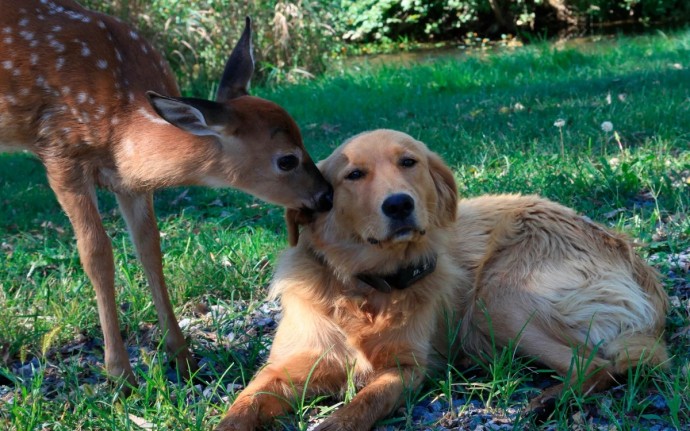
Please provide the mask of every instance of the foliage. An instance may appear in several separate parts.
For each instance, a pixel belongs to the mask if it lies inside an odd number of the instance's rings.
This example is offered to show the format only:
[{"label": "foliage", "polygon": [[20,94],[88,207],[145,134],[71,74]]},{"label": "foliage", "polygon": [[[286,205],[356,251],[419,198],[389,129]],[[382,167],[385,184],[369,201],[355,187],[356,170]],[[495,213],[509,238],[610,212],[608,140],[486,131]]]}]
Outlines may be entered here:
[{"label": "foliage", "polygon": [[687,22],[690,18],[690,5],[684,0],[597,0],[593,1],[573,0],[414,0],[395,1],[359,0],[352,1],[342,0],[343,12],[340,20],[345,28],[344,38],[353,41],[366,41],[388,39],[396,40],[402,37],[417,39],[436,39],[445,40],[472,32],[478,32],[485,35],[503,32],[530,34],[539,34],[544,30],[582,29],[592,24],[622,20],[646,24],[653,22]]},{"label": "foliage", "polygon": [[461,1],[457,0],[446,1],[436,0],[407,0],[403,1],[387,0],[382,1],[374,0],[366,0],[348,1],[342,0],[344,8],[341,20],[346,30],[343,36],[346,40],[354,41],[391,39],[396,40],[403,36],[425,39],[431,37],[439,37],[449,31],[458,30],[478,21],[480,14],[490,12],[489,4],[480,0]]},{"label": "foliage", "polygon": [[346,52],[358,52],[361,42],[388,43],[402,41],[409,45],[417,41],[443,41],[466,38],[467,34],[495,37],[505,33],[522,35],[526,37],[575,28],[579,31],[595,24],[622,20],[645,24],[664,22],[688,22],[690,18],[690,3],[683,0],[405,0],[256,0],[249,1],[213,0],[83,0],[86,6],[117,16],[137,26],[169,59],[184,94],[208,97],[213,94],[216,79],[220,76],[225,60],[241,31],[245,15],[254,18],[254,40],[258,66],[255,81],[262,83],[294,82],[323,73]]},{"label": "foliage", "polygon": [[438,37],[448,31],[457,30],[477,21],[481,13],[486,13],[490,11],[488,4],[479,0],[462,1],[458,0],[445,1],[435,0],[407,0],[403,1],[387,0],[382,1],[372,0],[361,0],[357,1],[343,1],[344,12],[341,18],[346,29],[343,38],[354,41],[366,39],[397,39],[403,36],[410,36],[414,38]]},{"label": "foliage", "polygon": [[86,0],[84,5],[120,17],[138,27],[167,57],[176,73],[181,88],[187,93],[208,97],[212,94],[214,81],[221,75],[224,63],[243,29],[245,16],[250,16],[253,20],[255,58],[258,64],[256,80],[274,82],[295,81],[302,76],[309,76],[323,72],[337,46],[334,30],[332,23],[334,19],[328,1],[306,0],[262,0],[237,2],[228,0]]}]

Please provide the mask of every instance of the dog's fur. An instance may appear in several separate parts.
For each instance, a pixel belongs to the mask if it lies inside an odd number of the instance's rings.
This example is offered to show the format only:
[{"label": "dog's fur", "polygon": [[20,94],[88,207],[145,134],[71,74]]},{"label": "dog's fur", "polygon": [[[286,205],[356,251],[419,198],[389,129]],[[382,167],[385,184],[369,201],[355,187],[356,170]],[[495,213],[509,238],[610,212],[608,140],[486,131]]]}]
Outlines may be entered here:
[{"label": "dog's fur", "polygon": [[[583,382],[581,391],[600,390],[614,383],[614,378],[640,363],[659,365],[668,359],[662,336],[668,299],[653,270],[633,250],[627,240],[560,205],[536,196],[494,195],[458,201],[453,174],[425,145],[402,133],[383,129],[358,135],[340,147],[319,166],[335,190],[333,211],[318,215],[303,229],[298,244],[281,256],[270,294],[281,299],[284,311],[267,364],[237,398],[218,429],[223,430],[249,430],[290,408],[287,401],[302,393],[305,383],[311,393],[340,393],[351,375],[360,389],[354,399],[323,422],[318,430],[366,430],[397,407],[405,387],[418,385],[435,355],[484,358],[513,341],[520,354],[532,356],[572,382]],[[433,255],[437,256],[436,270],[404,290],[382,293],[356,278],[358,274],[388,274]],[[389,196],[403,193],[413,198],[414,209],[409,216],[393,219],[381,207]],[[288,212],[292,240],[297,240],[297,223],[306,221],[298,213]],[[558,386],[546,391],[553,396],[563,388]],[[571,366],[575,356],[583,366]]]}]

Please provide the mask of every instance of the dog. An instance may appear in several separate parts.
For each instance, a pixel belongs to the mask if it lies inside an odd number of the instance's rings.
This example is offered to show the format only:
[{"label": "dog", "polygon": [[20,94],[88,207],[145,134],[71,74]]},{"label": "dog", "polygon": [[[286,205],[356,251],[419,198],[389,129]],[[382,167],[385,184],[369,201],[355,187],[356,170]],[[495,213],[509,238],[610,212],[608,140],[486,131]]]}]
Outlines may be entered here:
[{"label": "dog", "polygon": [[[636,255],[628,240],[559,204],[536,196],[494,195],[458,200],[453,174],[438,155],[406,134],[390,130],[377,130],[352,137],[318,166],[334,188],[334,209],[315,216],[287,211],[291,247],[279,260],[269,295],[281,299],[283,312],[268,361],[233,403],[217,430],[250,430],[290,409],[290,401],[307,386],[308,393],[336,394],[344,392],[349,377],[360,389],[352,400],[323,421],[316,430],[367,430],[397,407],[406,387],[417,387],[436,360],[457,356],[458,361],[489,359],[495,350],[515,344],[518,354],[534,357],[567,380],[540,395],[536,405],[556,396],[566,385],[582,382],[581,391],[601,391],[615,382],[615,378],[638,364],[660,365],[668,359],[662,336],[668,300],[654,270]],[[574,354],[584,366],[572,369]]]}]

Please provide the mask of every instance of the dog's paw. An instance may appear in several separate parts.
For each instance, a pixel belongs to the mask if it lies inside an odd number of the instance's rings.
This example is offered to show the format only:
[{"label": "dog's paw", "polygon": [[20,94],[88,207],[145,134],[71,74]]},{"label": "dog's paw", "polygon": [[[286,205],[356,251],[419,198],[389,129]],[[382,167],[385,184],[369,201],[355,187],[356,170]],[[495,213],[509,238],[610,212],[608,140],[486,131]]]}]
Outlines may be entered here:
[{"label": "dog's paw", "polygon": [[358,425],[352,421],[348,421],[337,418],[338,417],[331,416],[318,425],[313,431],[358,431],[362,429]]},{"label": "dog's paw", "polygon": [[253,431],[257,427],[247,423],[247,422],[231,416],[225,416],[213,431]]},{"label": "dog's paw", "polygon": [[555,409],[558,392],[546,390],[542,393],[531,400],[530,401],[527,407],[523,412],[523,415],[531,417],[538,423],[542,423],[546,421]]}]

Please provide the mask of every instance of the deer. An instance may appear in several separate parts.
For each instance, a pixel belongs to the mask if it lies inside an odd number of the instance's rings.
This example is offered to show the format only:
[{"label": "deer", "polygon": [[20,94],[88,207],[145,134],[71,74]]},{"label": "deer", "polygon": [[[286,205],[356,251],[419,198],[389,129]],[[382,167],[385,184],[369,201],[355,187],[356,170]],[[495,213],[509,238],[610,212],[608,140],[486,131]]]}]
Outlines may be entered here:
[{"label": "deer", "polygon": [[170,67],[159,52],[133,28],[114,17],[89,10],[70,0],[0,0],[0,150],[32,152],[44,165],[49,184],[73,227],[81,264],[94,289],[105,349],[105,371],[111,380],[122,383],[123,389],[137,384],[119,328],[112,246],[99,214],[96,189],[103,188],[114,193],[150,289],[167,351],[183,378],[190,378],[198,368],[176,319],[164,279],[159,232],[153,208],[153,191],[164,187],[195,185],[236,188],[272,204],[311,211],[328,211],[332,205],[332,189],[306,151],[299,128],[293,118],[278,104],[248,94],[254,66],[250,17],[246,18],[244,29],[225,65],[214,101],[182,97]]}]

